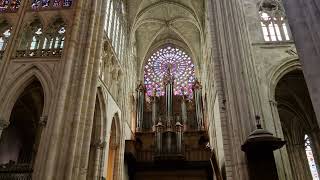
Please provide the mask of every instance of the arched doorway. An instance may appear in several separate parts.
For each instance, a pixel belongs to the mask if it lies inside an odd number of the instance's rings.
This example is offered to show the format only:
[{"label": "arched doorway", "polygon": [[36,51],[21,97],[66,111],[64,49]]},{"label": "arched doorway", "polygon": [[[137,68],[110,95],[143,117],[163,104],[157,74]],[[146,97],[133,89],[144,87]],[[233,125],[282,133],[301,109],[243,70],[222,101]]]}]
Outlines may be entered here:
[{"label": "arched doorway", "polygon": [[13,175],[17,174],[27,179],[31,176],[40,140],[42,128],[42,124],[41,122],[44,104],[44,93],[41,85],[39,81],[35,80],[25,88],[16,101],[11,112],[10,119],[10,123],[8,127],[4,130],[1,136],[0,143],[0,162],[4,171],[7,169],[8,171],[15,170]]},{"label": "arched doorway", "polygon": [[[309,95],[302,71],[298,70],[293,70],[282,77],[279,81],[275,90],[275,99],[278,104],[278,110],[281,123],[285,140],[287,141],[287,148],[289,159],[293,174],[293,178],[296,180],[315,180],[312,175],[307,156],[306,141],[305,137],[308,135],[310,143],[314,152],[319,152],[319,129],[311,101]],[[319,164],[319,157],[317,153],[313,153],[315,161],[315,164]]]},{"label": "arched doorway", "polygon": [[119,155],[119,128],[117,123],[119,120],[119,118],[117,114],[113,117],[110,132],[110,136],[108,152],[108,156],[106,176],[105,176],[107,180],[116,180],[117,178],[117,171]]}]

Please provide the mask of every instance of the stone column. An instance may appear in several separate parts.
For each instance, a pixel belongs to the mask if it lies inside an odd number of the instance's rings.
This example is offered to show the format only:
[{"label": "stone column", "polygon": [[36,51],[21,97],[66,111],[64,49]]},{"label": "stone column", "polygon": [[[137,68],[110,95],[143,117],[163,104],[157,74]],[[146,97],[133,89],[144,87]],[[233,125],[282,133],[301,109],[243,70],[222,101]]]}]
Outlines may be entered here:
[{"label": "stone column", "polygon": [[[286,144],[284,147],[278,150],[274,151],[275,160],[276,162],[279,179],[293,179],[291,164],[290,165],[289,159],[288,152]],[[275,129],[276,136],[282,138],[284,138],[281,122],[278,111],[277,103],[274,99],[270,99],[269,101],[272,114],[273,121],[273,125]]]},{"label": "stone column", "polygon": [[183,130],[186,131],[187,129],[187,111],[186,100],[186,96],[183,95],[182,97],[181,106],[182,122],[183,126]]},{"label": "stone column", "polygon": [[181,154],[182,152],[182,136],[183,130],[182,132],[183,124],[182,126],[180,122],[177,122],[176,125],[176,148],[177,146],[176,151],[176,153]]},{"label": "stone column", "polygon": [[304,74],[314,109],[317,119],[319,127],[320,125],[320,73],[319,69],[320,65],[320,33],[319,35],[320,23],[319,19],[320,17],[320,0],[284,0],[284,5],[286,12],[288,20],[295,43],[300,60],[302,64]]},{"label": "stone column", "polygon": [[144,86],[143,86],[142,82],[141,82],[138,87],[136,91],[137,91],[137,115],[136,120],[137,122],[136,127],[136,131],[139,132],[142,130],[143,117],[144,107],[145,90]]},{"label": "stone column", "polygon": [[196,117],[197,121],[198,129],[202,131],[203,129],[204,131],[203,114],[202,97],[202,87],[199,81],[197,79],[193,87],[194,97],[196,108]]},{"label": "stone column", "polygon": [[104,158],[103,154],[106,147],[107,142],[105,141],[101,141],[97,143],[95,147],[95,156],[93,172],[93,179],[97,179],[101,178],[102,174],[103,166],[103,156]]}]

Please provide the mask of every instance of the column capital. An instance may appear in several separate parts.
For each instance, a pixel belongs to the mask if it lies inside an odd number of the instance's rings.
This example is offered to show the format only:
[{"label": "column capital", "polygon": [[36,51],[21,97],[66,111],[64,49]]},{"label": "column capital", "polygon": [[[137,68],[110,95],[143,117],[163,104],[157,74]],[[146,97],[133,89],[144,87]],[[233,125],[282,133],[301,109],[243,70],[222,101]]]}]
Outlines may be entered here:
[{"label": "column capital", "polygon": [[6,120],[2,117],[0,115],[0,129],[4,129],[8,127],[9,126],[10,122]]},{"label": "column capital", "polygon": [[97,149],[104,149],[106,146],[107,142],[105,141],[99,140],[93,144],[91,145]]},{"label": "column capital", "polygon": [[43,127],[46,126],[47,122],[48,116],[41,116],[39,121],[39,125]]},{"label": "column capital", "polygon": [[4,129],[8,127],[9,125],[11,123],[2,119],[0,119],[0,129]]},{"label": "column capital", "polygon": [[272,99],[271,99],[268,101],[272,104],[271,105],[277,106],[278,104],[278,102],[276,100]]}]

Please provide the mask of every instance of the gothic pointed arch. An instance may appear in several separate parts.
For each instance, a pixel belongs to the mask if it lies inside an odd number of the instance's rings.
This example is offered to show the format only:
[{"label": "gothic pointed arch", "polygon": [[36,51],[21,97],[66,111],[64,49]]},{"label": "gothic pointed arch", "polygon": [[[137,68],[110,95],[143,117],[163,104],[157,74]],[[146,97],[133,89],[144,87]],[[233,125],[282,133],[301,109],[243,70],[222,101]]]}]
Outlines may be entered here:
[{"label": "gothic pointed arch", "polygon": [[106,108],[105,103],[106,101],[103,95],[103,93],[101,87],[98,87],[96,98],[94,114],[92,127],[91,134],[90,148],[88,162],[88,167],[87,178],[90,179],[100,179],[103,174],[102,169],[104,161],[103,162],[104,152],[106,146],[107,138],[106,140],[107,134],[107,130],[106,126],[107,122],[106,113]]},{"label": "gothic pointed arch", "polygon": [[[46,123],[46,116],[44,116],[43,110],[45,102],[44,91],[41,84],[37,78],[33,77],[22,87],[20,87],[17,98],[13,101],[13,105],[10,111],[10,115],[8,124],[2,132],[0,142],[0,162],[3,170],[7,168],[9,170],[13,168],[18,173],[20,173],[20,178],[25,179],[31,179],[32,173],[36,163],[38,148],[40,144],[43,128]],[[1,177],[3,178],[12,179],[5,175]],[[10,177],[10,174],[6,175]]]},{"label": "gothic pointed arch", "polygon": [[[316,145],[314,150],[318,150],[319,140],[319,128],[317,124],[316,118],[311,101],[308,90],[302,71],[292,63],[291,66],[287,66],[287,69],[282,69],[286,72],[281,75],[276,84],[274,97],[277,105],[277,111],[278,111],[284,137],[287,142],[286,146],[289,158],[290,165],[292,170],[294,179],[312,179],[312,174],[309,167],[310,163],[308,161],[307,153],[305,147],[305,135],[309,133],[312,137],[312,143]],[[315,154],[315,158],[318,163],[319,156]]]},{"label": "gothic pointed arch", "polygon": [[119,178],[120,152],[120,138],[121,134],[120,123],[120,119],[118,113],[115,113],[114,117],[112,119],[111,125],[109,142],[108,155],[108,160],[106,164],[105,165],[106,170],[105,175],[106,179],[111,180],[115,180]]},{"label": "gothic pointed arch", "polygon": [[2,97],[3,103],[1,103],[0,108],[0,112],[3,116],[2,118],[7,121],[8,121],[10,116],[11,110],[14,104],[14,103],[21,93],[26,86],[31,82],[35,80],[39,81],[41,85],[44,92],[44,96],[45,102],[43,109],[44,114],[48,114],[50,105],[50,100],[52,97],[52,89],[54,86],[54,84],[51,77],[47,74],[48,68],[47,70],[44,66],[38,65],[37,66],[31,65],[27,66],[27,67],[16,72],[16,74],[7,82],[6,87],[11,87],[9,88],[0,90],[0,94],[4,95],[6,95]]}]

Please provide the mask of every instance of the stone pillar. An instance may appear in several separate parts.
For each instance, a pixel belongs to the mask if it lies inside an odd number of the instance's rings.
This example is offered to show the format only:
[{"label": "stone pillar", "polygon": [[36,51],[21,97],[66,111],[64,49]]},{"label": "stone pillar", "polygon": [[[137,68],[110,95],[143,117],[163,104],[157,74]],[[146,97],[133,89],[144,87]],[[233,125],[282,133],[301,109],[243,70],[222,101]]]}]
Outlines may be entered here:
[{"label": "stone pillar", "polygon": [[186,96],[183,95],[182,97],[181,106],[182,122],[183,126],[183,130],[186,131],[187,129],[187,111],[186,100]]},{"label": "stone pillar", "polygon": [[93,179],[98,179],[102,176],[103,164],[103,156],[104,158],[103,154],[106,147],[107,143],[106,141],[101,141],[97,143],[95,147],[95,157],[93,171]]},{"label": "stone pillar", "polygon": [[320,33],[319,35],[320,23],[319,19],[320,17],[320,0],[284,0],[284,5],[286,12],[288,20],[298,53],[302,65],[305,78],[307,84],[311,99],[317,119],[319,127],[320,125],[320,73],[319,69],[320,65]]},{"label": "stone pillar", "polygon": [[202,97],[202,87],[199,81],[197,79],[193,87],[194,97],[196,108],[196,117],[197,121],[198,129],[202,131],[203,129],[204,131],[203,114]]},{"label": "stone pillar", "polygon": [[175,126],[176,126],[176,148],[177,146],[176,151],[176,153],[181,154],[182,152],[182,136],[183,130],[182,132],[183,124],[182,126],[180,122],[177,122]]},{"label": "stone pillar", "polygon": [[136,131],[139,132],[142,130],[143,117],[144,107],[145,90],[145,89],[142,83],[140,83],[136,91],[137,91],[137,115],[136,120],[137,122],[136,127]]},{"label": "stone pillar", "polygon": [[159,121],[156,126],[156,140],[155,138],[156,144],[156,153],[160,155],[162,152],[162,139],[163,127],[165,126],[163,126],[161,121]]},{"label": "stone pillar", "polygon": [[[279,178],[280,179],[294,179],[292,173],[292,168],[289,168],[292,166],[289,160],[288,151],[287,146],[284,146],[284,147],[280,149],[275,151],[274,154],[278,172]],[[278,105],[276,101],[274,99],[270,99],[269,101],[272,114],[273,121],[273,125],[275,129],[276,136],[282,138],[284,138],[281,122],[278,111],[277,105]]]}]

